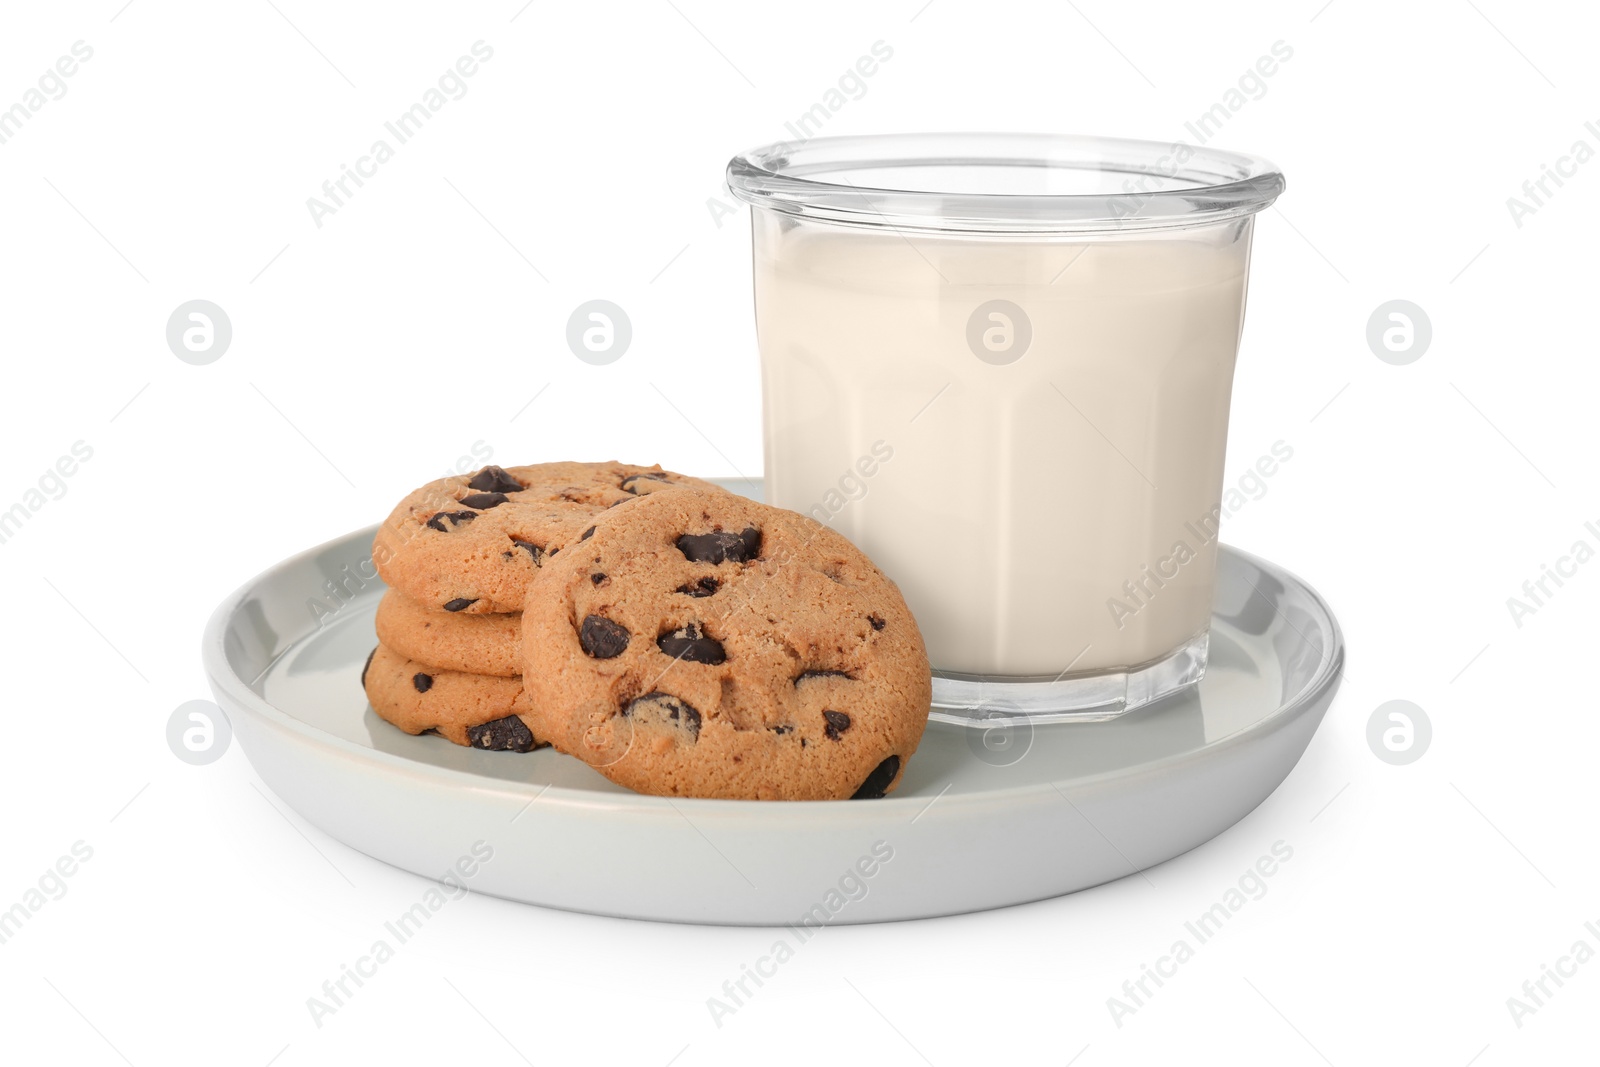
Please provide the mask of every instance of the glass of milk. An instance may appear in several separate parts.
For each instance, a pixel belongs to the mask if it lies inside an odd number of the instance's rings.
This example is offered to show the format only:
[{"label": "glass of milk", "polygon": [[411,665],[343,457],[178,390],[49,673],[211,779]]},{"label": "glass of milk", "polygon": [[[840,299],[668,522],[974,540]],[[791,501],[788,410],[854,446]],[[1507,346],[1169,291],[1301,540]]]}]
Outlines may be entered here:
[{"label": "glass of milk", "polygon": [[1283,191],[1283,175],[1265,160],[1181,144],[1039,135],[951,134],[832,138],[775,144],[736,156],[727,169],[733,195],[752,205],[755,307],[763,377],[767,501],[813,516],[853,540],[899,585],[922,630],[934,670],[934,717],[985,727],[1004,715],[1042,722],[1107,719],[1192,685],[1205,673],[1232,377],[1243,318],[1253,218]]}]

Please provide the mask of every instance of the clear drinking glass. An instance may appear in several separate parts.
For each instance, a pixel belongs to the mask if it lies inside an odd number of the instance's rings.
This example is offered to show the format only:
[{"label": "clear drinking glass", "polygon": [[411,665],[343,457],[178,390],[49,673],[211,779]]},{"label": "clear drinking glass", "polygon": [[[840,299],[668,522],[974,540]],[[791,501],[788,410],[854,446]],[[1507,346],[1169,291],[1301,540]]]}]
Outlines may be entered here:
[{"label": "clear drinking glass", "polygon": [[1231,385],[1243,316],[1253,220],[1284,188],[1282,175],[1266,160],[1190,146],[1066,136],[948,134],[834,138],[770,145],[733,158],[727,172],[731,192],[753,206],[755,304],[763,378],[767,500],[811,515],[848,536],[899,584],[923,631],[934,670],[934,717],[983,726],[1000,714],[1041,721],[1104,720],[1193,684],[1205,670]]}]

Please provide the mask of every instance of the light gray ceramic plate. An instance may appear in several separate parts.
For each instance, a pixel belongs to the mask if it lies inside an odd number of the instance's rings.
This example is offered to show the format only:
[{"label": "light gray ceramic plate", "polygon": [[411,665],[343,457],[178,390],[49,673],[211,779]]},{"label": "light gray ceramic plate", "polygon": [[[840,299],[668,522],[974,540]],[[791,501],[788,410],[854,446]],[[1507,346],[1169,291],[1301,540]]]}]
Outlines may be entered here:
[{"label": "light gray ceramic plate", "polygon": [[1339,685],[1343,640],[1329,608],[1308,585],[1270,563],[1222,546],[1207,675],[1198,688],[1104,723],[999,726],[987,731],[932,722],[897,792],[880,800],[794,803],[667,799],[638,795],[611,784],[582,763],[548,749],[531,754],[471,751],[436,737],[410,737],[375,717],[357,680],[374,641],[373,612],[384,588],[369,568],[373,529],[364,529],[286,560],[252,580],[218,607],[204,635],[203,658],[215,696],[264,782],[306,819],[351,847],[406,870],[437,879],[466,857],[493,850],[463,881],[473,890],[546,906],[642,919],[728,924],[858,923],[962,913],[1047,898],[1117,879],[1195,848],[1238,821],[1271,793],[1297,763]]}]

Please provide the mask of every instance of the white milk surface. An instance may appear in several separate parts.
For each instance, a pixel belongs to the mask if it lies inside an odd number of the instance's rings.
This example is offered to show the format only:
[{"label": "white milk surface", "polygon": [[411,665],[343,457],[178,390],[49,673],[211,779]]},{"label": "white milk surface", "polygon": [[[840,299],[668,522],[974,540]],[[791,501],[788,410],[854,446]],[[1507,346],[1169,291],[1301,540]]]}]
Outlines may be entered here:
[{"label": "white milk surface", "polygon": [[[944,237],[803,223],[757,210],[755,237],[756,312],[764,378],[766,491],[771,502],[822,519],[860,546],[900,587],[920,624],[935,670],[967,674],[1040,676],[1135,667],[1160,658],[1205,630],[1210,617],[1220,494],[1233,370],[1243,314],[1251,223],[1246,219],[1186,230],[1084,241]],[[969,343],[969,323],[979,306],[997,299],[1020,307],[1032,332],[1023,355],[1001,366],[982,360]],[[1014,354],[1022,332],[1017,322],[978,315],[999,360]]]}]

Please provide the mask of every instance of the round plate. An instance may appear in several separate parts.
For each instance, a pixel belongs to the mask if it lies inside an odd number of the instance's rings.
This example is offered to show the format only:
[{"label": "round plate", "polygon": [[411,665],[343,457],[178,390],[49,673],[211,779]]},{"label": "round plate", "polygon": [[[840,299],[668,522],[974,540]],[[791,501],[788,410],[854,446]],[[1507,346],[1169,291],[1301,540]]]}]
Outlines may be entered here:
[{"label": "round plate", "polygon": [[931,722],[897,792],[877,801],[775,802],[675,799],[637,795],[612,784],[579,761],[548,749],[529,754],[476,751],[430,736],[409,736],[377,718],[365,701],[358,677],[374,643],[373,614],[384,588],[370,565],[373,526],[286,560],[251,581],[217,608],[204,635],[203,660],[215,695],[252,763],[268,786],[309,821],[354,849],[427,878],[456,877],[473,890],[535,904],[615,916],[702,923],[812,926],[918,918],[999,907],[1060,895],[1129,875],[1194,848],[1239,820],[1270,794],[1296,764],[1333,697],[1343,665],[1343,639],[1327,605],[1307,584],[1269,563],[1222,546],[1207,675],[1198,687],[1108,722],[1041,725],[1001,722],[988,731]]}]

